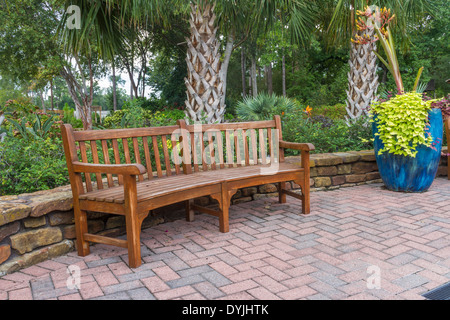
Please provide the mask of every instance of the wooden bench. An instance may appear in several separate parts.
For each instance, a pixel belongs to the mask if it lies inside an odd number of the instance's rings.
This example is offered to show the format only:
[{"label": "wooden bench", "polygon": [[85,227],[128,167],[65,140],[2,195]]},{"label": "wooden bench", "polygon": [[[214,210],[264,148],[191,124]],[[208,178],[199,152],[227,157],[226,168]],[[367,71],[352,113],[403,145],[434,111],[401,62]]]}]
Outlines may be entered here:
[{"label": "wooden bench", "polygon": [[[203,125],[187,125],[185,121],[179,120],[176,126],[88,131],[75,131],[68,123],[61,126],[64,147],[73,195],[78,254],[83,257],[90,253],[89,242],[103,243],[128,248],[129,266],[135,268],[141,264],[140,243],[141,224],[151,210],[178,202],[185,202],[187,221],[193,221],[195,211],[219,217],[219,228],[221,232],[229,232],[229,209],[231,197],[241,188],[277,182],[279,190],[279,202],[284,203],[288,194],[302,200],[302,212],[307,215],[310,211],[310,192],[309,153],[315,147],[307,143],[290,143],[282,140],[281,121],[277,115],[274,120],[253,122]],[[126,240],[92,234],[88,232],[87,217],[88,212],[100,212],[126,216]],[[302,167],[284,163],[284,151],[288,148],[301,150]],[[219,203],[218,210],[195,205],[193,199],[209,195]],[[287,181],[293,181],[302,187],[300,195],[285,188]]]}]

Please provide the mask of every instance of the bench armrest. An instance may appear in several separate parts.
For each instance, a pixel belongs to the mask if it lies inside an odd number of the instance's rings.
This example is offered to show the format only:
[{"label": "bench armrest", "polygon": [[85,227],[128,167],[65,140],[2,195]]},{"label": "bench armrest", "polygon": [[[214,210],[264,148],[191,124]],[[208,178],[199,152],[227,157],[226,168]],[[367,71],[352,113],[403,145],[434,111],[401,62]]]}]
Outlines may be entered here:
[{"label": "bench armrest", "polygon": [[95,164],[85,163],[76,161],[72,163],[74,172],[93,173],[104,173],[108,174],[129,175],[138,175],[143,174],[147,172],[146,168],[140,164]]},{"label": "bench armrest", "polygon": [[307,143],[300,143],[288,142],[281,140],[279,142],[279,146],[282,148],[286,149],[290,149],[304,151],[311,151],[315,150],[315,148],[313,144]]}]

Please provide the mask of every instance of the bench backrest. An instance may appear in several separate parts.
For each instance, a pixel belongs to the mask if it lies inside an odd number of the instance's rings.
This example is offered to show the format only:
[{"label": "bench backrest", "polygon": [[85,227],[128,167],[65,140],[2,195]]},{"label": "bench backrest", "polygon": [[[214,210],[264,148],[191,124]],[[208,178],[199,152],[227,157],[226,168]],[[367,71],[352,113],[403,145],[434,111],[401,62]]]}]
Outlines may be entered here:
[{"label": "bench backrest", "polygon": [[[76,131],[67,123],[62,126],[65,151],[71,161],[99,164],[123,164],[138,163],[144,165],[147,170],[147,174],[138,176],[139,181],[207,170],[215,170],[232,167],[274,163],[284,161],[282,152],[279,148],[278,143],[281,138],[281,123],[278,116],[274,120],[203,125],[187,125],[183,119],[175,126],[123,129]],[[84,173],[82,178],[84,182],[84,192],[116,186],[123,183],[121,176]]]}]

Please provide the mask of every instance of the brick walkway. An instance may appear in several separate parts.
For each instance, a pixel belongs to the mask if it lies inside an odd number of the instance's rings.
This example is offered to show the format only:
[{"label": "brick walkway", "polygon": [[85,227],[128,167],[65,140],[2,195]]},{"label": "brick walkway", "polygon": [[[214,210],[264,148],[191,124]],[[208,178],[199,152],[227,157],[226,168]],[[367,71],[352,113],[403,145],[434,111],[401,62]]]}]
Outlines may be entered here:
[{"label": "brick walkway", "polygon": [[[196,222],[190,223],[181,220],[142,230],[142,247],[143,265],[137,269],[128,269],[126,250],[102,245],[91,246],[91,256],[80,258],[74,252],[0,278],[0,299],[161,299],[257,299],[423,299],[421,294],[450,281],[450,181],[438,177],[429,192],[422,194],[406,194],[390,192],[383,189],[381,183],[330,191],[312,193],[312,213],[308,216],[299,215],[301,202],[288,197],[288,204],[278,205],[275,199],[269,198],[232,206],[229,234],[218,233],[218,219],[205,215],[196,215]],[[79,268],[80,289],[67,287],[68,266]],[[372,288],[379,283],[380,289]]]}]

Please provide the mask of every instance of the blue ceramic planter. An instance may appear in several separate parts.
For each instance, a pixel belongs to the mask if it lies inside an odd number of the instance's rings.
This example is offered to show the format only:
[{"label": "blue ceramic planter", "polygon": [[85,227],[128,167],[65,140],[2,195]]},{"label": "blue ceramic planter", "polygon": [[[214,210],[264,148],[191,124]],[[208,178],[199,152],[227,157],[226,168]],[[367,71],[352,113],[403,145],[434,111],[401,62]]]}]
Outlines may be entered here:
[{"label": "blue ceramic planter", "polygon": [[[441,109],[433,109],[429,111],[429,125],[428,129],[433,138],[434,149],[430,147],[420,146],[417,149],[417,153],[416,158],[399,155],[394,155],[386,152],[378,156],[378,152],[384,146],[380,138],[374,135],[374,149],[377,163],[380,175],[387,189],[394,191],[411,192],[426,192],[433,182],[437,173],[441,155],[443,132],[443,119]],[[372,128],[374,134],[378,132],[376,118]]]}]

